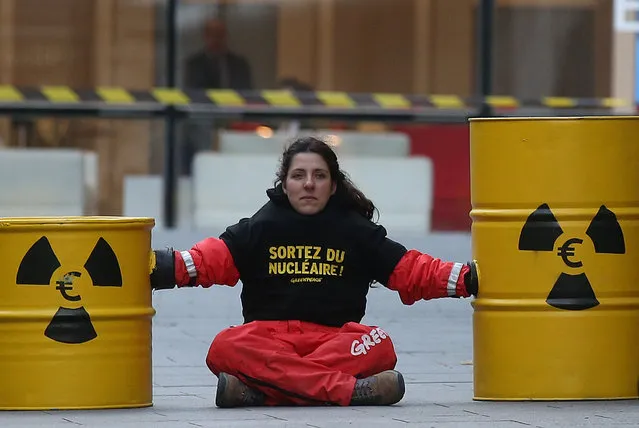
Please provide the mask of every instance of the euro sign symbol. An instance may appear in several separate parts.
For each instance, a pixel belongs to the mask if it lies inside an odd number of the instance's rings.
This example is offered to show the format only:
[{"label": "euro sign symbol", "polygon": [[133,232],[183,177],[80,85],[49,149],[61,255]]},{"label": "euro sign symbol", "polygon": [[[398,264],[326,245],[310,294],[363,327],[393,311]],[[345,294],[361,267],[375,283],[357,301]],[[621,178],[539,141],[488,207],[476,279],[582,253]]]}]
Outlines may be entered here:
[{"label": "euro sign symbol", "polygon": [[56,289],[61,292],[62,297],[69,301],[79,301],[82,297],[79,295],[70,295],[68,292],[73,290],[73,278],[82,276],[80,272],[73,271],[65,274],[62,280],[56,281]]},{"label": "euro sign symbol", "polygon": [[583,263],[580,261],[570,261],[569,257],[575,257],[575,248],[570,245],[575,244],[582,244],[584,240],[577,238],[569,238],[560,248],[559,246],[557,255],[561,257],[563,262],[569,267],[574,268],[578,268],[583,266]]}]

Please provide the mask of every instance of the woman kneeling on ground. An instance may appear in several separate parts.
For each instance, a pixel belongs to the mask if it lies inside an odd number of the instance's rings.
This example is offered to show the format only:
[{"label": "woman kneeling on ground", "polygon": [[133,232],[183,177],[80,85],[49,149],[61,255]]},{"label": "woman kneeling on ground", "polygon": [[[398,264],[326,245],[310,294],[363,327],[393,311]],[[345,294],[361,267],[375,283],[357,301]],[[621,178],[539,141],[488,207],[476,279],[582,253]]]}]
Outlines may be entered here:
[{"label": "woman kneeling on ground", "polygon": [[275,187],[267,190],[269,201],[251,217],[227,228],[220,238],[210,237],[198,242],[189,251],[156,250],[151,280],[152,289],[199,286],[208,287],[215,284],[234,286],[241,279],[243,286],[241,297],[244,324],[224,329],[213,339],[205,363],[217,377],[216,406],[221,407],[276,405],[390,405],[400,401],[406,391],[402,374],[394,370],[397,358],[391,339],[382,328],[359,324],[365,313],[368,288],[375,281],[398,292],[403,304],[412,305],[415,301],[446,297],[469,297],[478,293],[475,264],[446,262],[415,250],[410,250],[388,238],[384,227],[371,221],[376,207],[340,170],[336,154],[328,144],[308,136],[295,141],[284,151]]}]

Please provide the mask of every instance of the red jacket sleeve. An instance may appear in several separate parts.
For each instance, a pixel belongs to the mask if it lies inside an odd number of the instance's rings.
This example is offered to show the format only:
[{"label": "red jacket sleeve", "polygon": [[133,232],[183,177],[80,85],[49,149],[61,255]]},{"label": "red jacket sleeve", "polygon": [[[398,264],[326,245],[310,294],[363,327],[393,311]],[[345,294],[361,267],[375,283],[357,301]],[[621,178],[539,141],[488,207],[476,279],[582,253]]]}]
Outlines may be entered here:
[{"label": "red jacket sleeve", "polygon": [[[192,247],[188,252],[193,260],[197,274],[195,283],[204,287],[209,287],[215,284],[235,286],[241,277],[236,267],[232,256],[227,246],[221,239],[211,237],[199,242]],[[188,286],[191,282],[184,258],[180,251],[175,251],[175,276],[177,287],[183,287]]]},{"label": "red jacket sleeve", "polygon": [[470,270],[466,264],[450,262],[446,262],[415,250],[410,250],[399,261],[389,279],[387,287],[398,292],[403,303],[409,306],[419,300],[426,300],[445,297],[468,297],[471,295],[467,292],[464,282],[464,276]]}]

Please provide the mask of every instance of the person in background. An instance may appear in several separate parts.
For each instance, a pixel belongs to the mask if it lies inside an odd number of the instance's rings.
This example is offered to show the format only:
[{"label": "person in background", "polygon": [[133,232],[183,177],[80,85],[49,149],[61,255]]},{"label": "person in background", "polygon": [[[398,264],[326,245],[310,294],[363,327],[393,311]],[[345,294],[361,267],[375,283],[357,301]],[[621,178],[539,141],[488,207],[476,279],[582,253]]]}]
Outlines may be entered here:
[{"label": "person in background", "polygon": [[[186,62],[185,73],[185,87],[193,89],[220,89],[249,90],[253,89],[252,72],[250,64],[245,58],[231,50],[228,45],[228,33],[226,25],[221,19],[213,18],[205,22],[203,35],[204,41],[204,49],[188,58]],[[219,121],[202,119],[186,121],[186,137],[181,156],[181,170],[186,175],[190,175],[193,157],[199,150],[212,150],[212,133],[216,127],[222,126]]]},{"label": "person in background", "polygon": [[228,45],[228,33],[226,25],[223,21],[217,18],[211,18],[204,24],[204,49],[188,58],[186,65],[186,76],[185,83],[188,88],[249,90],[253,88],[251,66],[245,58],[238,54],[231,51]]},{"label": "person in background", "polygon": [[404,304],[411,305],[418,301],[447,297],[456,298],[477,295],[478,282],[475,264],[443,261],[389,239],[385,228],[372,220],[377,207],[351,181],[340,168],[336,154],[329,145],[312,136],[296,140],[284,151],[274,187],[267,190],[269,201],[253,215],[227,228],[219,238],[209,237],[197,243],[190,250],[178,251],[171,248],[152,251],[150,282],[154,290],[200,286],[209,287],[215,284],[233,286],[242,281],[241,303],[244,323],[221,331],[213,340],[206,357],[206,365],[217,377],[216,405],[223,408],[243,406],[281,405],[391,405],[400,401],[406,392],[402,374],[395,370],[397,357],[392,340],[382,327],[360,324],[366,310],[366,296],[374,281],[396,291]]}]

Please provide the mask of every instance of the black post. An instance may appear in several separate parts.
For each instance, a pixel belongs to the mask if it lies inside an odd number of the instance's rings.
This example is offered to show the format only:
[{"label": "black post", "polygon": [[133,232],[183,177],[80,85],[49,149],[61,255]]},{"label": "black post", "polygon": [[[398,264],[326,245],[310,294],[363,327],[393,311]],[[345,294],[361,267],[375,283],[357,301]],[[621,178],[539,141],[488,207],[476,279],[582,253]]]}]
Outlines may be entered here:
[{"label": "black post", "polygon": [[[164,165],[164,224],[166,228],[174,228],[176,223],[176,184],[177,180],[176,173],[176,159],[177,149],[176,145],[177,127],[177,116],[174,108],[169,105],[165,121],[165,142]],[[166,86],[171,88],[176,86],[176,71],[177,55],[176,51],[177,37],[177,10],[178,0],[167,0],[166,19]]]},{"label": "black post", "polygon": [[486,97],[492,94],[493,62],[493,30],[494,24],[495,4],[494,0],[481,0],[479,6],[477,31],[478,49],[478,72],[477,76],[478,94],[481,99],[481,106],[479,116],[492,116],[493,112],[491,106],[486,103]]}]

